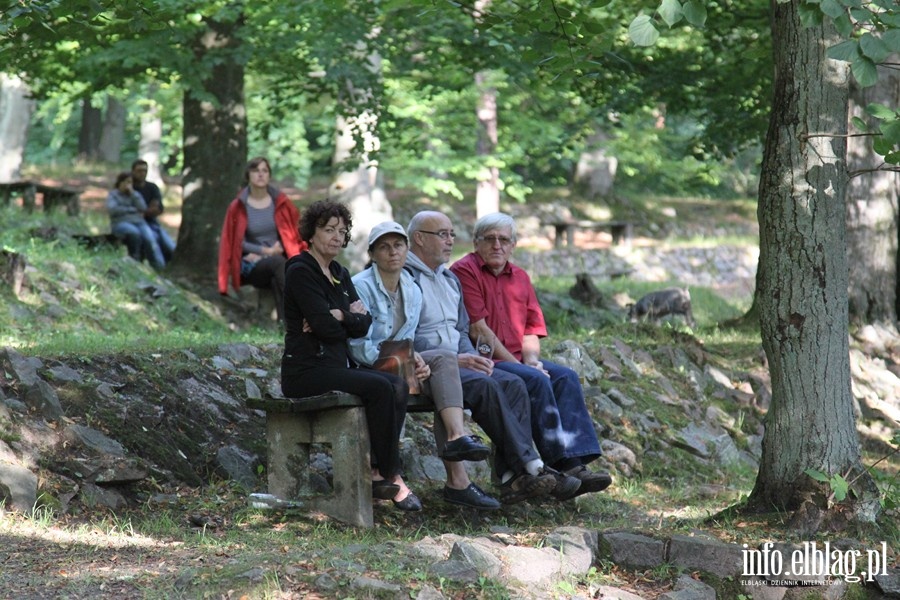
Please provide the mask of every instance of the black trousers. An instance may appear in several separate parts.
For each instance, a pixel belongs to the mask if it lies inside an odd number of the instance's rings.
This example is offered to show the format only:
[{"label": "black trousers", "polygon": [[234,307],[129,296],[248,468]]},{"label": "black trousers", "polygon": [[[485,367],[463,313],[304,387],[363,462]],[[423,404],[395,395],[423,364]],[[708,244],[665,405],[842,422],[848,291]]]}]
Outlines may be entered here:
[{"label": "black trousers", "polygon": [[242,284],[248,284],[258,288],[271,288],[275,297],[278,321],[284,322],[284,304],[283,300],[285,281],[285,270],[286,260],[282,255],[264,257],[254,264],[253,269],[242,277]]},{"label": "black trousers", "polygon": [[464,395],[464,407],[471,410],[473,419],[490,438],[495,447],[494,462],[494,474],[498,479],[509,469],[517,475],[524,471],[525,464],[540,458],[533,444],[530,419],[530,401],[526,387],[521,378],[495,368],[491,376],[466,368],[459,368]]},{"label": "black trousers", "polygon": [[283,361],[281,378],[282,392],[286,397],[300,398],[319,395],[331,391],[340,391],[359,396],[363,400],[371,445],[373,464],[387,480],[400,473],[399,440],[406,415],[409,392],[405,380],[397,376],[367,368],[345,368],[323,367],[313,369],[297,367]]}]

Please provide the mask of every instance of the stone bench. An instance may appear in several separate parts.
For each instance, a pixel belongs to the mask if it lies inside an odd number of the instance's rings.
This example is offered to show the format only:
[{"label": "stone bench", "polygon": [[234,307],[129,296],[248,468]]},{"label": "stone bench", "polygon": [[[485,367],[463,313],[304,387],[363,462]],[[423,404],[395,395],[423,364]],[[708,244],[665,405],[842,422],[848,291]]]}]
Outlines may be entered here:
[{"label": "stone bench", "polygon": [[[332,447],[332,494],[313,496],[308,506],[343,522],[362,527],[373,527],[373,506],[371,480],[370,441],[363,404],[359,397],[339,392],[332,392],[323,395],[306,398],[267,397],[247,400],[247,407],[265,411],[267,424],[268,480],[268,492],[284,500],[302,500],[312,494],[310,478],[310,444],[328,444]],[[408,412],[425,412],[435,410],[431,400],[420,395],[409,396]]]},{"label": "stone bench", "polygon": [[555,221],[542,223],[543,226],[548,226],[554,228],[554,246],[557,250],[562,247],[564,239],[568,247],[574,247],[574,235],[577,230],[588,230],[593,231],[610,230],[614,245],[630,245],[633,232],[633,223],[626,221],[615,220],[603,221],[579,220],[567,220],[565,221]]},{"label": "stone bench", "polygon": [[72,216],[78,215],[80,210],[80,200],[81,190],[71,188],[45,185],[34,181],[21,181],[0,183],[0,197],[5,205],[9,205],[12,194],[22,195],[23,205],[27,212],[33,212],[35,205],[36,194],[41,194],[44,211],[48,212],[58,206],[65,206],[68,214]]}]

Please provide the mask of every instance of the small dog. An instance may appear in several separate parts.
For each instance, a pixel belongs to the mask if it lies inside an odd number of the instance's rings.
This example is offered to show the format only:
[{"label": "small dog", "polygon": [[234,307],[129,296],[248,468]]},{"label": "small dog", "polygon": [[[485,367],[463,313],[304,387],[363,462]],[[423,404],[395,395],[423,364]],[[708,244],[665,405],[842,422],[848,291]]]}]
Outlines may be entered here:
[{"label": "small dog", "polygon": [[647,294],[633,304],[627,305],[630,322],[636,322],[642,318],[655,322],[668,315],[680,315],[684,317],[686,322],[692,329],[696,326],[692,313],[690,291],[686,288],[668,288]]}]

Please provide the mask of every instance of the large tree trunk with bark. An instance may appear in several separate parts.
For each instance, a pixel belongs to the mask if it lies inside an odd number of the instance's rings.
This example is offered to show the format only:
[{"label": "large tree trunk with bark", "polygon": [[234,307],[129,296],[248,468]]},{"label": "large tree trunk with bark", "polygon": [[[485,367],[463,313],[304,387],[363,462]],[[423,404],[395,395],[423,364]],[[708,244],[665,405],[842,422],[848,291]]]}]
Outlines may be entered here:
[{"label": "large tree trunk with bark", "polygon": [[78,149],[78,157],[80,161],[91,162],[97,160],[100,155],[100,139],[103,125],[102,112],[100,109],[93,107],[90,97],[82,99],[81,114],[81,122],[79,134]]},{"label": "large tree trunk with bark", "polygon": [[29,91],[27,87],[18,77],[0,73],[0,182],[11,181],[19,177],[19,171],[23,160],[30,119],[34,103],[29,97]]},{"label": "large tree trunk with bark", "polygon": [[[759,193],[760,251],[758,296],[763,345],[769,363],[772,385],[772,400],[767,419],[759,473],[750,500],[751,507],[794,510],[811,498],[823,499],[821,485],[803,472],[807,469],[853,477],[861,473],[860,449],[851,396],[847,309],[848,275],[845,200],[847,183],[846,154],[848,64],[826,59],[825,50],[839,39],[831,23],[809,28],[802,27],[798,14],[799,0],[773,3],[773,40],[776,71],[773,108],[766,140]],[[864,473],[857,484],[871,484]]]},{"label": "large tree trunk with bark", "polygon": [[195,50],[198,62],[215,52],[219,57],[204,84],[205,90],[190,90],[185,93],[183,103],[184,121],[183,134],[184,154],[182,222],[172,269],[203,280],[216,278],[219,238],[227,206],[239,190],[247,158],[247,120],[244,102],[244,68],[235,55],[239,42],[236,35],[242,23],[224,23],[209,22],[207,31],[197,39]]},{"label": "large tree trunk with bark", "polygon": [[364,42],[358,42],[351,55],[364,63],[365,84],[346,80],[339,98],[339,114],[336,121],[335,150],[332,158],[335,174],[328,194],[331,198],[347,205],[353,218],[352,240],[341,258],[352,272],[361,270],[368,262],[368,234],[376,224],[393,219],[393,211],[383,187],[383,180],[377,163],[370,156],[381,148],[377,130],[378,116],[374,110],[381,92],[381,58],[377,53],[369,51]]},{"label": "large tree trunk with bark", "polygon": [[160,157],[162,134],[162,121],[159,115],[159,106],[154,98],[157,89],[155,85],[149,85],[147,91],[147,99],[143,105],[143,111],[141,115],[140,136],[138,151],[138,156],[148,162],[148,171],[147,180],[158,184],[164,192],[165,186],[161,172],[161,161]]},{"label": "large tree trunk with bark", "polygon": [[478,94],[478,103],[476,109],[477,120],[479,125],[478,131],[477,154],[479,162],[483,164],[476,186],[476,212],[478,218],[499,211],[499,170],[493,162],[498,140],[497,105],[497,90],[489,82],[490,73],[480,72],[475,74],[475,83]]},{"label": "large tree trunk with bark", "polygon": [[[872,136],[857,137],[848,139],[848,168],[851,176],[848,190],[847,209],[847,245],[850,265],[849,310],[851,322],[857,325],[878,324],[894,330],[897,318],[898,196],[900,192],[900,173],[878,169],[884,159],[874,152]],[[866,89],[851,83],[850,116],[868,120],[864,109],[871,103],[879,103],[892,107],[900,96],[900,76],[892,69],[881,67],[877,84]],[[900,59],[896,56],[885,62],[897,63]]]},{"label": "large tree trunk with bark", "polygon": [[105,111],[99,146],[99,156],[102,161],[114,164],[120,163],[125,128],[126,112],[124,105],[112,96],[108,96],[106,112]]}]

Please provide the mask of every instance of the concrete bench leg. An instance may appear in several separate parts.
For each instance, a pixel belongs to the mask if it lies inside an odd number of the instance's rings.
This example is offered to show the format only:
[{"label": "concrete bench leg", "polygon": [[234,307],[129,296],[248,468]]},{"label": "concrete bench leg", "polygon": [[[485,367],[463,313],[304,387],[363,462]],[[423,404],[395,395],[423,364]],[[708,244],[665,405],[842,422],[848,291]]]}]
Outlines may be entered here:
[{"label": "concrete bench leg", "polygon": [[309,452],[311,443],[326,443],[331,445],[333,470],[333,495],[316,498],[313,503],[317,510],[341,521],[357,526],[373,527],[373,519],[369,440],[364,408],[358,407],[323,411],[316,413],[267,413],[268,475],[269,492],[281,498],[294,500],[309,492]]}]

